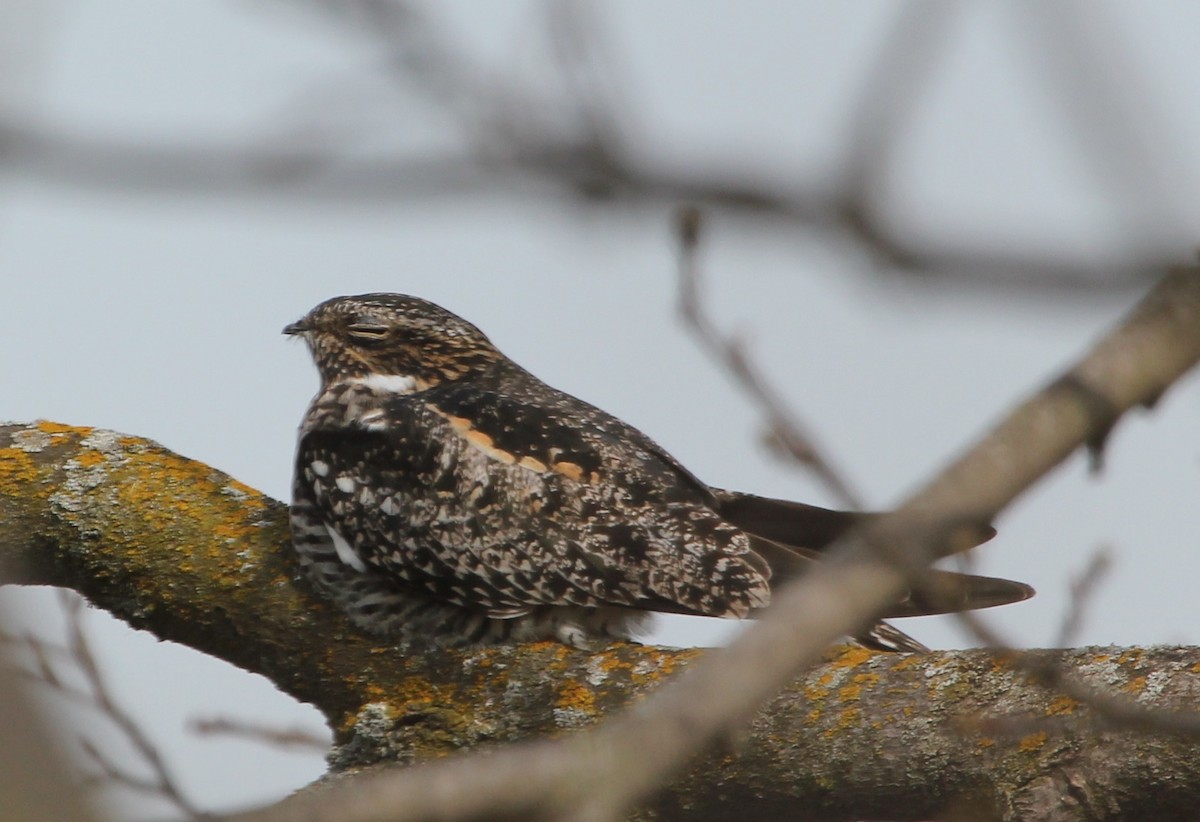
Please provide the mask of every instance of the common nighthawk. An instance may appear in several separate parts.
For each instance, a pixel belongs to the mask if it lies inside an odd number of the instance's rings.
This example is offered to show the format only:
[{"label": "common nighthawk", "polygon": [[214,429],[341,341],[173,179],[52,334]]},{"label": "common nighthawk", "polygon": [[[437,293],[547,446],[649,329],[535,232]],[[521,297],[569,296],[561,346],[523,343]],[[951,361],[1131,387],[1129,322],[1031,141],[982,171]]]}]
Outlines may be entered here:
[{"label": "common nighthawk", "polygon": [[[804,571],[859,515],[713,488],[703,483],[643,433],[586,402],[547,386],[501,353],[476,326],[429,302],[409,296],[382,293],[330,299],[284,330],[308,341],[322,383],[300,426],[290,523],[300,564],[311,580],[365,631],[394,640],[450,645],[553,638],[584,648],[603,638],[630,638],[652,612],[742,618],[769,605],[772,585]],[[1029,586],[1004,580],[936,572],[958,584],[953,604],[913,592],[879,617],[908,616],[1006,604],[1032,596]],[[919,651],[925,646],[881,621],[855,641],[880,650]]]}]

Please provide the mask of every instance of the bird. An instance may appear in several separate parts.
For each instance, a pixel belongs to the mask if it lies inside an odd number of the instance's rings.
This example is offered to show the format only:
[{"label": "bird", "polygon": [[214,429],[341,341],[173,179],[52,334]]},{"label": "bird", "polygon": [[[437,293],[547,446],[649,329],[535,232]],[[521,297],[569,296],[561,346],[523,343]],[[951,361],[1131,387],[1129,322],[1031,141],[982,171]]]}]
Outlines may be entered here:
[{"label": "bird", "polygon": [[[313,587],[367,634],[402,646],[469,647],[508,642],[554,640],[585,650],[642,637],[656,612],[740,619],[757,615],[770,604],[772,589],[812,568],[829,544],[868,515],[709,487],[647,435],[595,406],[549,386],[502,353],[477,326],[430,301],[402,294],[375,293],[327,299],[282,332],[306,340],[321,382],[299,426],[289,520],[297,565]],[[934,570],[936,584],[911,590],[878,617],[902,617],[994,606],[1027,599],[1034,590],[1021,582]],[[923,652],[924,644],[880,620],[850,639],[865,647],[882,651]]]}]

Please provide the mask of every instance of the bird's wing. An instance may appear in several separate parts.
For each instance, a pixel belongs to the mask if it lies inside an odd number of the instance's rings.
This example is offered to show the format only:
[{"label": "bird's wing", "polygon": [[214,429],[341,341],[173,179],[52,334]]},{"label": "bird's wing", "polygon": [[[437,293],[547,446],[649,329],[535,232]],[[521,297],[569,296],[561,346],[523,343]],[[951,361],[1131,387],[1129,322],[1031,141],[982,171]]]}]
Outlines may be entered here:
[{"label": "bird's wing", "polygon": [[301,439],[299,462],[327,527],[341,536],[366,563],[449,602],[498,614],[536,605],[611,605],[717,615],[742,615],[766,603],[766,566],[750,552],[748,538],[698,501],[702,495],[653,454],[601,427],[581,425],[569,408],[468,385],[395,398],[368,431],[311,431]]},{"label": "bird's wing", "polygon": [[[754,550],[770,564],[776,584],[798,575],[809,569],[827,547],[853,526],[877,515],[831,510],[795,502],[771,499],[743,493],[714,489],[718,513],[754,537]],[[930,615],[998,606],[1025,600],[1034,595],[1034,589],[1024,583],[1003,579],[932,569],[927,572],[920,585],[908,591],[905,597],[878,616],[883,617],[900,617]],[[989,526],[981,530],[979,543],[990,539],[996,532]]]}]

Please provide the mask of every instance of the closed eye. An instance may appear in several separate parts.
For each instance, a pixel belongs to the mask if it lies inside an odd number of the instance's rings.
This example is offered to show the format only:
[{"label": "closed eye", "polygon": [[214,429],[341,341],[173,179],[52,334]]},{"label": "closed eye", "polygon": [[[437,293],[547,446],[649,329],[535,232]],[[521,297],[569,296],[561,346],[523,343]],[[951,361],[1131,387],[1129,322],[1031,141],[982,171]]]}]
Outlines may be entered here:
[{"label": "closed eye", "polygon": [[388,331],[388,327],[383,325],[364,323],[353,323],[346,327],[347,332],[350,336],[362,341],[378,341],[384,338]]}]

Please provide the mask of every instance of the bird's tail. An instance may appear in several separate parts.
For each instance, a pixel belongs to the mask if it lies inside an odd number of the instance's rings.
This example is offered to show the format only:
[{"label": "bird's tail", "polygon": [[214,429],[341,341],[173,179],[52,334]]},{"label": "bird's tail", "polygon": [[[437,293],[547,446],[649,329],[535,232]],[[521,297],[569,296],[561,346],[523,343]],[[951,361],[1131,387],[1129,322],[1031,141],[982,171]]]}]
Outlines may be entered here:
[{"label": "bird's tail", "polygon": [[[805,572],[821,559],[822,551],[849,529],[871,515],[831,510],[803,504],[726,491],[717,491],[718,509],[727,520],[750,534],[755,550],[771,567],[773,587]],[[991,607],[1022,601],[1034,595],[1034,589],[1026,584],[1004,579],[931,569],[904,596],[876,616],[882,618],[933,615]],[[865,647],[887,651],[923,652],[928,650],[924,645],[883,621],[853,639]],[[981,529],[980,542],[990,539],[994,532],[990,527]]]},{"label": "bird's tail", "polygon": [[927,653],[931,650],[928,647],[901,631],[886,622],[880,621],[864,632],[853,637],[854,642],[869,649],[888,652]]}]

